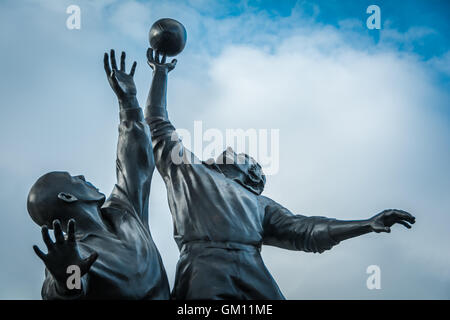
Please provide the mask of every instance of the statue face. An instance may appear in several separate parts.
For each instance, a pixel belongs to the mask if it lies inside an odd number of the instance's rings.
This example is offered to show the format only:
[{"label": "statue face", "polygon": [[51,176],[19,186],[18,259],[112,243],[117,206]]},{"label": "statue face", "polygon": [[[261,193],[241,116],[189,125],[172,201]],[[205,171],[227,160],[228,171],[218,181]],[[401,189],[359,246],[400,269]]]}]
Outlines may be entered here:
[{"label": "statue face", "polygon": [[98,190],[93,184],[86,180],[83,175],[73,176],[66,172],[62,173],[67,176],[67,187],[70,189],[66,192],[73,193],[69,190],[72,190],[74,195],[80,200],[89,201],[101,201],[105,199],[105,195]]},{"label": "statue face", "polygon": [[216,163],[227,177],[236,181],[248,189],[257,194],[262,194],[266,180],[261,167],[253,158],[243,153],[237,154],[230,148],[228,148],[217,158]]},{"label": "statue face", "polygon": [[89,202],[96,201],[100,201],[105,198],[105,195],[99,192],[98,188],[97,188],[91,183],[87,181],[83,175],[72,176],[67,172],[51,172],[46,175],[46,184],[48,187],[44,186],[42,187],[46,189],[50,189],[67,194],[73,195],[77,200],[82,201]]}]

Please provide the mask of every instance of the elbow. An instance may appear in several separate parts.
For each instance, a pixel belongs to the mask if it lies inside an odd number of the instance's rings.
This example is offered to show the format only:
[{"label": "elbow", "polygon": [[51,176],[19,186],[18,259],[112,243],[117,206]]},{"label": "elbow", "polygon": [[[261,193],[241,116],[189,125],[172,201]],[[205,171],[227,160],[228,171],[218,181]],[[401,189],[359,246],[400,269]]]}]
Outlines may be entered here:
[{"label": "elbow", "polygon": [[306,246],[306,251],[320,254],[331,249],[340,242],[333,239],[330,235],[328,229],[328,223],[319,223],[314,226],[310,233],[305,242]]}]

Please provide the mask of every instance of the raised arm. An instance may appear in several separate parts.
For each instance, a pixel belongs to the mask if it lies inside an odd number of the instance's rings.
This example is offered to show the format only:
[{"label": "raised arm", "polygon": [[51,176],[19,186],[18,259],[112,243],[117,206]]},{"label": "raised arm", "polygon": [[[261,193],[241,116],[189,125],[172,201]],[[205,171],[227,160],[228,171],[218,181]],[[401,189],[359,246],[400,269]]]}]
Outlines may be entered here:
[{"label": "raised arm", "polygon": [[371,232],[390,232],[390,228],[393,224],[398,223],[410,228],[408,223],[415,223],[415,218],[408,213],[400,210],[386,210],[367,220],[343,221],[325,217],[296,215],[272,200],[265,198],[264,236],[264,244],[272,245],[291,250],[299,250],[308,252],[321,253],[326,250],[330,249],[335,245],[344,240],[362,235]]},{"label": "raised arm", "polygon": [[161,175],[164,177],[168,175],[169,169],[172,164],[193,163],[201,163],[189,150],[184,148],[182,143],[175,131],[174,127],[169,120],[168,117],[166,102],[168,73],[174,69],[177,61],[174,59],[171,63],[166,63],[166,57],[161,55],[149,48],[147,52],[148,63],[154,72],[145,110],[145,118],[150,127],[156,166]]},{"label": "raised arm", "polygon": [[[155,168],[152,147],[150,141],[150,132],[148,127],[143,118],[142,110],[139,106],[136,96],[136,89],[133,78],[136,66],[136,62],[133,63],[129,75],[125,71],[125,52],[122,52],[119,69],[117,68],[114,49],[110,51],[110,58],[106,52],[104,58],[104,68],[111,87],[117,96],[120,108],[120,119],[116,166],[117,182],[107,203],[114,206],[114,201],[124,201],[130,204],[141,219],[148,227],[148,202],[152,175]],[[109,61],[109,57],[111,62],[111,67]]]},{"label": "raised arm", "polygon": [[167,107],[167,87],[168,73],[176,67],[177,60],[173,59],[171,63],[166,63],[166,56],[164,55],[161,57],[159,53],[153,51],[150,47],[147,52],[148,65],[153,69],[153,77],[145,109],[145,118],[151,120],[158,118],[162,118],[168,120]]}]

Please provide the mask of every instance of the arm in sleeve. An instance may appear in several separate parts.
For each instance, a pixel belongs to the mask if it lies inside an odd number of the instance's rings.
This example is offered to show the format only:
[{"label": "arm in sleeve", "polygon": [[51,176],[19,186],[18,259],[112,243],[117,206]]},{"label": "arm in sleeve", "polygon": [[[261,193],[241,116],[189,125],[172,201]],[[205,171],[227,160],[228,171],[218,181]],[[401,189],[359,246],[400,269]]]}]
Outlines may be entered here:
[{"label": "arm in sleeve", "polygon": [[308,252],[321,253],[326,250],[330,249],[339,242],[333,239],[330,235],[329,230],[329,225],[335,220],[327,217],[295,215],[279,204],[272,200],[265,198],[264,204],[265,208],[265,212],[263,224],[264,233],[263,238],[263,244],[275,246],[291,250],[298,250]]},{"label": "arm in sleeve", "polygon": [[168,118],[166,98],[167,88],[168,70],[157,69],[154,73],[145,109],[145,119],[150,127],[153,147],[154,157],[157,169],[163,178],[166,178],[172,165],[191,164],[199,164],[202,162],[194,155],[189,150],[185,149],[174,127]]},{"label": "arm in sleeve", "polygon": [[115,201],[114,199],[124,200],[132,206],[134,210],[142,220],[148,227],[148,205],[151,181],[153,173],[155,167],[152,148],[150,141],[150,131],[147,124],[143,120],[142,108],[137,107],[127,109],[123,108],[120,112],[119,139],[118,138],[116,167],[117,181],[109,200]]}]

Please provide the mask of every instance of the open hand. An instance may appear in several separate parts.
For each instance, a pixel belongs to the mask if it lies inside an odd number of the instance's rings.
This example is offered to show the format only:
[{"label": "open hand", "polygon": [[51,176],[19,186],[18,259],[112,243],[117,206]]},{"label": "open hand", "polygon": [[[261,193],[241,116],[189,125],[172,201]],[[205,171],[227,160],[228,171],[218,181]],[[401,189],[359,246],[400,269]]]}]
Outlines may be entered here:
[{"label": "open hand", "polygon": [[75,239],[75,220],[71,219],[68,223],[68,236],[65,240],[59,220],[54,220],[53,223],[54,234],[56,242],[53,242],[49,236],[48,227],[44,225],[42,228],[42,234],[43,240],[48,250],[48,254],[44,254],[36,245],[32,246],[36,254],[44,263],[48,270],[57,281],[65,284],[68,276],[67,271],[67,267],[71,265],[77,265],[80,269],[81,276],[85,275],[90,269],[92,265],[96,260],[98,256],[97,252],[93,252],[89,257],[85,259],[81,258],[76,240]]},{"label": "open hand", "polygon": [[369,220],[372,231],[379,233],[380,232],[385,232],[389,233],[391,231],[390,227],[396,223],[400,224],[404,226],[409,229],[411,228],[411,224],[415,224],[415,217],[407,212],[402,210],[392,209],[387,209],[376,215]]},{"label": "open hand", "polygon": [[[104,55],[104,68],[109,82],[111,87],[116,94],[120,100],[129,99],[134,99],[136,95],[136,87],[133,78],[137,64],[135,60],[128,75],[125,71],[125,52],[122,52],[120,62],[120,69],[117,69],[117,67],[114,50],[110,50],[110,58],[106,52]],[[111,62],[111,68],[109,61],[109,57]]]},{"label": "open hand", "polygon": [[161,70],[169,72],[175,68],[177,61],[178,60],[174,59],[169,63],[166,63],[166,55],[161,55],[159,51],[155,51],[151,48],[150,47],[147,51],[147,62],[149,65],[154,71]]}]

